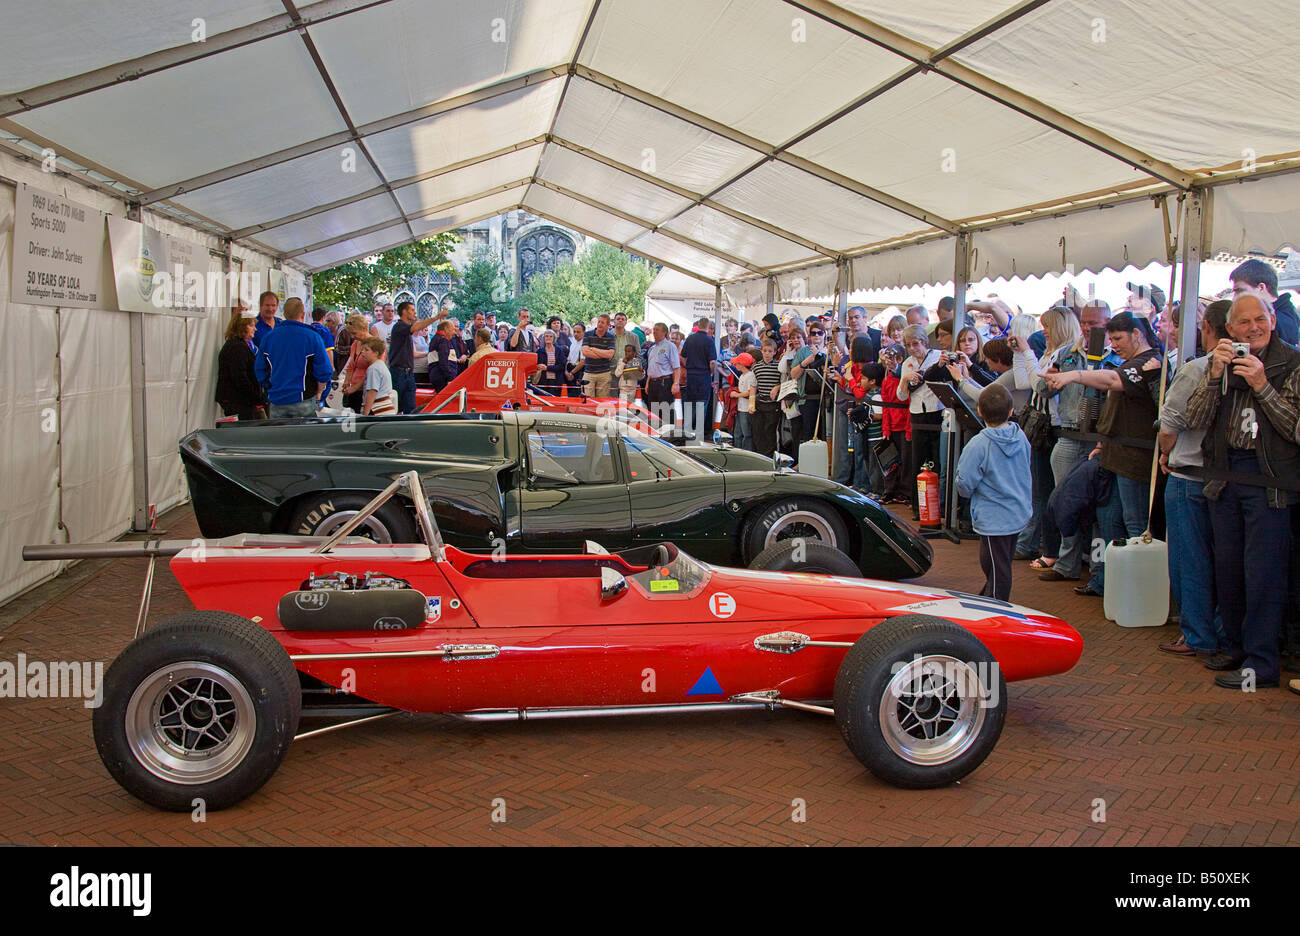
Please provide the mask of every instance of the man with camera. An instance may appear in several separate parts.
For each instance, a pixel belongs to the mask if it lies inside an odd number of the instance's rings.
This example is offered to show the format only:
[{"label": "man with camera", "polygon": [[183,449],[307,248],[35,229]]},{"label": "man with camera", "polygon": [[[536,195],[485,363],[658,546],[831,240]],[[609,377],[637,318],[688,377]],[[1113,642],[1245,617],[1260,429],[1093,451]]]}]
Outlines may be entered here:
[{"label": "man with camera", "polygon": [[1227,337],[1213,346],[1204,378],[1188,399],[1185,414],[1188,427],[1208,429],[1203,443],[1206,471],[1204,494],[1208,502],[1214,538],[1216,587],[1225,636],[1220,652],[1206,661],[1206,667],[1220,672],[1214,682],[1228,688],[1276,687],[1280,676],[1279,641],[1287,595],[1287,576],[1279,573],[1279,557],[1288,556],[1291,548],[1290,507],[1300,501],[1300,492],[1267,485],[1271,478],[1290,482],[1300,476],[1300,446],[1297,442],[1297,427],[1300,422],[1300,353],[1275,334],[1276,320],[1269,302],[1254,293],[1239,296],[1228,311]]}]

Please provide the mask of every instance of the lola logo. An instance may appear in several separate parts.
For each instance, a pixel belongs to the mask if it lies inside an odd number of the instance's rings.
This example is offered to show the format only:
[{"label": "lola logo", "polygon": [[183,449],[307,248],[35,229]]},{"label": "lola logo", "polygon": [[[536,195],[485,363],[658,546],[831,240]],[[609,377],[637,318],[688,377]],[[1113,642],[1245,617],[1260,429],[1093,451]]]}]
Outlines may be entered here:
[{"label": "lola logo", "polygon": [[151,911],[151,895],[152,875],[148,873],[82,873],[75,864],[68,873],[56,873],[51,878],[50,906],[65,908],[94,908],[129,907],[136,917],[148,916]]},{"label": "lola logo", "polygon": [[153,292],[153,280],[156,270],[156,263],[152,256],[148,245],[142,240],[138,262],[138,286],[141,297],[146,300],[150,300]]}]

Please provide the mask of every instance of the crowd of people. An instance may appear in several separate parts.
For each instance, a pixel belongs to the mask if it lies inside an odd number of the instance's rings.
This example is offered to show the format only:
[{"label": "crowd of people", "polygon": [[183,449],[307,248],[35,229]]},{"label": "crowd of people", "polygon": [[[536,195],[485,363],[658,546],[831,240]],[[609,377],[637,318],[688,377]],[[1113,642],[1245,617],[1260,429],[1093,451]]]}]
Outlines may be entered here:
[{"label": "crowd of people", "polygon": [[[413,413],[417,385],[440,389],[481,356],[494,350],[533,353],[539,363],[529,380],[543,391],[642,401],[663,423],[711,440],[716,423],[740,448],[793,455],[808,440],[835,441],[835,479],[885,503],[907,504],[919,521],[918,474],[933,468],[958,498],[959,526],[980,536],[987,595],[1007,599],[1013,560],[1023,560],[1044,581],[1075,582],[1079,596],[1105,594],[1105,545],[1149,532],[1168,541],[1170,584],[1182,635],[1159,649],[1204,662],[1224,687],[1277,685],[1285,646],[1300,651],[1289,613],[1292,546],[1300,489],[1300,319],[1270,265],[1251,259],[1232,272],[1234,299],[1197,304],[1197,355],[1181,361],[1174,341],[1182,311],[1156,286],[1134,283],[1126,306],[1118,311],[1067,289],[1060,303],[1034,317],[996,298],[967,302],[968,322],[956,323],[952,298],[941,300],[935,313],[919,304],[872,325],[864,308],[851,308],[843,330],[833,314],[742,323],[727,317],[720,341],[710,319],[700,319],[689,332],[657,322],[648,333],[621,315],[571,323],[553,315],[540,325],[523,309],[512,324],[478,312],[464,326],[448,311],[418,320],[412,303],[377,303],[372,316],[315,310],[308,325],[302,301],[263,294],[256,318],[235,309],[221,353],[217,397],[226,415],[246,419],[311,415],[336,388],[344,405],[362,414]],[[960,463],[948,466],[945,434],[962,430],[944,419],[943,383],[977,411],[985,429],[964,441]]]}]

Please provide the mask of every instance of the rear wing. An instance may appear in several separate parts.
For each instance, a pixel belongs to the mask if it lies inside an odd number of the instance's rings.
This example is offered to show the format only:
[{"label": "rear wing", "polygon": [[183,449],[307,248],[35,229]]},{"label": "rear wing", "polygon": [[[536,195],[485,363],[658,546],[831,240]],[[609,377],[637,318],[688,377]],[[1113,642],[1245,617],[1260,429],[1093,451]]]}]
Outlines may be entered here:
[{"label": "rear wing", "polygon": [[527,376],[539,366],[536,354],[527,352],[493,352],[483,356],[450,382],[421,409],[421,413],[498,411],[504,408],[520,409],[525,405]]}]

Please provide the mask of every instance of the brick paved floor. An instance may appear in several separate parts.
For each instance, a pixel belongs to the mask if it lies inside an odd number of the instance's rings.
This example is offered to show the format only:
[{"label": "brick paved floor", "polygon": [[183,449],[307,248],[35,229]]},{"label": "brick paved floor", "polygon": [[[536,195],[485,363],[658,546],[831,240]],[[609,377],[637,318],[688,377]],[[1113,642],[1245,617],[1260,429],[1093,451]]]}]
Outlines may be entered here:
[{"label": "brick paved floor", "polygon": [[[71,700],[0,699],[0,842],[28,844],[645,844],[1300,844],[1300,698],[1282,689],[1243,694],[1215,688],[1201,665],[1154,650],[1172,628],[1124,630],[1102,619],[1099,599],[1076,597],[1067,583],[1042,584],[1019,562],[1013,599],[1056,613],[1077,626],[1087,642],[1082,661],[1070,674],[1009,687],[1009,713],[1001,741],[983,766],[959,785],[938,791],[902,792],[873,779],[846,750],[831,719],[794,712],[474,725],[435,716],[400,716],[300,742],[261,793],[198,824],[188,816],[157,812],[135,801],[111,780],[94,751],[89,710]],[[111,660],[130,638],[145,562],[102,563],[80,583],[51,582],[27,598],[29,612],[0,631],[0,660]],[[937,541],[935,569],[922,583],[975,591],[981,586],[976,545]],[[153,621],[191,606],[164,565],[155,590]],[[180,508],[163,519],[169,538],[197,535],[192,514]],[[494,802],[504,800],[507,822],[491,822]],[[1105,801],[1105,822],[1092,821],[1098,799]],[[807,821],[791,820],[799,800]]]}]

